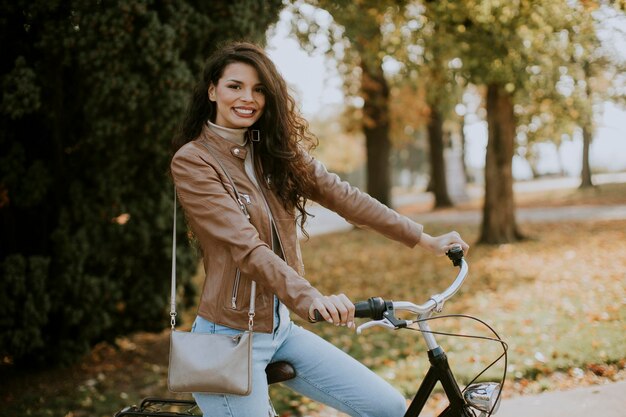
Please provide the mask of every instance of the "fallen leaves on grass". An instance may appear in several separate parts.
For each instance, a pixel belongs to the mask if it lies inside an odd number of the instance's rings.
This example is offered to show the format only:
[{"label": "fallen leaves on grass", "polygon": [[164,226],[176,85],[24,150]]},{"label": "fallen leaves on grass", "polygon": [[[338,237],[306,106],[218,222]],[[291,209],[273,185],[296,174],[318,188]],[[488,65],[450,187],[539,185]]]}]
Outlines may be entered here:
[{"label": "fallen leaves on grass", "polygon": [[[463,313],[478,316],[491,324],[510,345],[509,382],[503,395],[525,394],[621,379],[625,379],[626,313],[626,258],[621,255],[626,252],[626,221],[525,225],[525,231],[532,239],[513,245],[473,247],[469,255],[470,274],[467,282],[458,294],[446,304],[445,313]],[[80,363],[70,368],[27,373],[3,373],[0,384],[5,415],[109,417],[123,406],[138,402],[143,396],[170,395],[166,387],[168,332],[159,334],[138,334],[119,339],[113,344],[100,344]],[[447,286],[457,273],[445,257],[435,258],[417,249],[412,250],[369,232],[354,232],[316,237],[303,244],[307,277],[325,293],[345,292],[353,301],[374,296],[421,303]],[[358,337],[346,329],[321,324],[312,326],[313,330],[362,361],[409,396],[415,393],[428,365],[424,344],[417,332],[373,330]],[[437,338],[448,352],[454,374],[465,383],[500,352],[498,344],[446,337]],[[283,389],[272,389],[273,398],[285,413],[320,416],[323,408]],[[483,330],[464,320],[443,319],[432,324],[433,329],[474,334]],[[477,229],[467,226],[458,230],[470,241],[477,237]],[[488,378],[498,378],[500,368],[489,374]]]}]

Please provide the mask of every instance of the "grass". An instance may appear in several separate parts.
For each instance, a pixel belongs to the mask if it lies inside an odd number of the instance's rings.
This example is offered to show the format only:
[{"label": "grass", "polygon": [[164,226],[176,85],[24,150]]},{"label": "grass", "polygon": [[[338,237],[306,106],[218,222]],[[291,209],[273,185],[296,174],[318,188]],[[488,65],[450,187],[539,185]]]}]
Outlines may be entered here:
[{"label": "grass", "polygon": [[[563,223],[548,225],[526,225],[523,230],[534,238],[514,245],[472,247],[469,258],[470,276],[460,293],[446,304],[445,312],[473,315],[488,321],[509,345],[509,380],[536,380],[542,375],[587,368],[603,364],[602,372],[611,373],[624,368],[626,355],[626,260],[621,254],[626,250],[626,221],[613,222]],[[445,257],[434,259],[416,250],[412,251],[369,232],[355,231],[313,239],[302,247],[308,263],[308,273],[323,292],[345,292],[354,300],[375,296],[421,303],[447,286],[456,274]],[[345,329],[317,325],[316,331],[378,372],[409,396],[414,393],[428,365],[423,342],[415,332],[371,331],[356,337]],[[455,374],[460,381],[467,382],[499,354],[500,346],[494,343],[447,337],[437,337],[448,354]],[[487,335],[471,322],[457,319],[447,319],[431,325],[434,330]],[[458,230],[471,241],[476,239],[477,231],[473,226]],[[500,365],[487,377],[496,378],[503,372]],[[541,389],[550,389],[544,380]]]},{"label": "grass", "polygon": [[[470,276],[461,291],[446,304],[445,313],[461,313],[477,316],[489,322],[509,344],[508,392],[534,392],[563,386],[625,377],[626,351],[626,219],[612,222],[568,222],[521,225],[530,239],[513,245],[473,246],[469,254]],[[169,395],[166,389],[168,330],[158,334],[140,333],[120,338],[113,344],[98,344],[83,360],[69,368],[25,372],[0,366],[0,396],[5,416],[34,416],[89,417],[112,416],[114,412],[147,396]],[[344,292],[354,300],[375,296],[421,303],[447,286],[456,273],[445,256],[437,259],[419,250],[412,250],[370,232],[353,231],[346,233],[315,237],[302,244],[308,278],[325,293]],[[424,344],[418,333],[407,331],[394,332],[372,329],[359,336],[345,329],[321,324],[311,325],[299,321],[362,361],[409,396],[413,394],[427,367]],[[437,337],[447,352],[455,375],[465,383],[499,353],[497,344],[449,337]],[[553,192],[545,197],[535,196],[534,206],[551,205],[556,199],[566,204],[605,204],[622,201],[626,195],[626,184],[601,186],[595,191],[559,196]],[[281,388],[273,389],[271,395],[285,413],[316,415],[316,405]],[[467,320],[446,319],[431,324],[433,330],[487,334]],[[478,227],[467,225],[457,229],[470,243],[477,239]],[[497,377],[503,371],[500,364],[488,377]],[[447,231],[430,226],[432,234]]]}]

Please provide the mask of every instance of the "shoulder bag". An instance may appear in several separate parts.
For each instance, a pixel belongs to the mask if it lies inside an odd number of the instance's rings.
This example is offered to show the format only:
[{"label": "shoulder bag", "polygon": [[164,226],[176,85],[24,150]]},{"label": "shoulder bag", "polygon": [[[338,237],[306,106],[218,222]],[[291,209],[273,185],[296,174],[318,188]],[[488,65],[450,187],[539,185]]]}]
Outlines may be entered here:
[{"label": "shoulder bag", "polygon": [[[174,197],[174,211],[172,257],[171,292],[171,328],[168,379],[169,390],[173,392],[183,392],[247,395],[252,391],[252,363],[253,320],[255,313],[255,302],[256,282],[252,282],[251,289],[248,330],[235,336],[206,333],[196,333],[176,330],[176,191]],[[219,160],[214,157],[226,175],[233,188],[237,202],[244,215],[249,219],[249,216],[232,179]],[[201,143],[212,153],[208,145]]]}]

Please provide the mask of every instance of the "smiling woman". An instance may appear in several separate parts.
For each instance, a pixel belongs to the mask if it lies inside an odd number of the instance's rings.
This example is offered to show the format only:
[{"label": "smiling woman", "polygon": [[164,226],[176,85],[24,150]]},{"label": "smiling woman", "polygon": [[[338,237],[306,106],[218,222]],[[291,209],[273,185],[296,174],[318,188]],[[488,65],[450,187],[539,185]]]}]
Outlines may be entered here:
[{"label": "smiling woman", "polygon": [[390,385],[356,360],[314,334],[294,325],[289,316],[289,309],[305,320],[311,320],[316,310],[329,323],[354,329],[354,305],[345,294],[322,295],[305,277],[295,222],[299,216],[301,227],[306,219],[305,205],[308,199],[314,200],[353,223],[366,226],[409,247],[418,246],[440,256],[456,244],[467,250],[468,246],[455,231],[434,238],[422,231],[422,226],[390,209],[327,171],[321,163],[310,156],[306,147],[316,142],[296,108],[285,81],[262,48],[248,43],[232,43],[217,51],[208,61],[204,73],[193,94],[190,108],[179,135],[174,141],[175,154],[172,159],[171,170],[178,197],[202,253],[206,274],[197,315],[192,331],[233,336],[246,331],[255,331],[252,346],[252,392],[242,397],[224,389],[218,394],[194,392],[197,403],[206,414],[237,416],[268,415],[268,388],[265,370],[269,363],[288,361],[296,370],[296,377],[284,383],[293,390],[354,416],[402,416],[406,407],[404,398]]}]

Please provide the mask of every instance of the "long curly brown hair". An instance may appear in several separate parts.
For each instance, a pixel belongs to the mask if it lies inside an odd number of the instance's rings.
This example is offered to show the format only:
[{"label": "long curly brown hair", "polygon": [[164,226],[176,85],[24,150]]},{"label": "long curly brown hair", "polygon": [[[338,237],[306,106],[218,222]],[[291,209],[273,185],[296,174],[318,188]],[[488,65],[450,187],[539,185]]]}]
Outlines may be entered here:
[{"label": "long curly brown hair", "polygon": [[314,182],[312,174],[307,168],[304,152],[309,151],[317,145],[317,139],[309,130],[308,123],[298,112],[295,101],[290,95],[285,81],[263,49],[254,44],[246,42],[233,42],[225,45],[212,54],[205,65],[202,78],[195,87],[184,120],[172,142],[174,153],[187,142],[197,139],[208,119],[214,123],[217,112],[216,103],[208,100],[208,89],[211,84],[217,85],[226,67],[230,64],[239,62],[248,64],[254,67],[264,88],[266,103],[261,117],[249,130],[260,130],[262,140],[253,143],[255,152],[260,158],[264,174],[270,178],[273,190],[288,210],[296,209],[299,213],[299,224],[305,234],[304,227],[307,217],[305,206],[308,198],[307,190],[311,190]]}]

